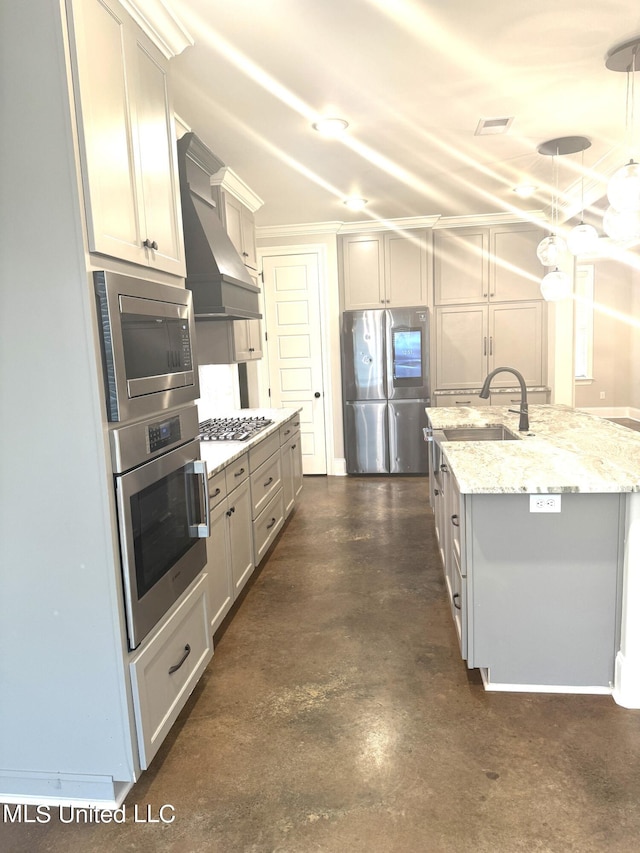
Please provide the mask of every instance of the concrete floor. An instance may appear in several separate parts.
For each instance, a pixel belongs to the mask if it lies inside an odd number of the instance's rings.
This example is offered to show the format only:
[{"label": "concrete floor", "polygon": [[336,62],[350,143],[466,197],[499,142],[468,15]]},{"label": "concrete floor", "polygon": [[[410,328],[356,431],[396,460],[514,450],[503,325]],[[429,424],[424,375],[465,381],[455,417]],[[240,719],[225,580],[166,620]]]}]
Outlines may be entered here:
[{"label": "concrete floor", "polygon": [[[640,712],[621,709],[610,697],[484,693],[479,677],[461,661],[443,584],[427,497],[427,478],[306,478],[301,503],[216,646],[215,657],[159,754],[127,799],[127,822],[121,825],[63,825],[55,818],[44,826],[0,824],[1,851],[192,853],[313,853],[514,853],[524,851],[635,853],[640,847]],[[156,819],[165,804],[174,808],[174,823],[134,823],[133,806]]]}]

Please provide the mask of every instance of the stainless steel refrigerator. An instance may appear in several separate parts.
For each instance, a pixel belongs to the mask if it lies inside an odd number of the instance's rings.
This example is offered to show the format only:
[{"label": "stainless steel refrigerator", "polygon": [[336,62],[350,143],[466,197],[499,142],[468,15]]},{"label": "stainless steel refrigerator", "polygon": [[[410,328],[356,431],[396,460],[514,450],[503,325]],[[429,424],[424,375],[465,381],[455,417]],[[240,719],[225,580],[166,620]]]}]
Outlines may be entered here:
[{"label": "stainless steel refrigerator", "polygon": [[429,337],[428,308],[418,307],[348,311],[343,314],[341,339],[346,467],[348,473],[372,473],[415,474],[428,472],[427,445],[424,441],[422,429],[427,425],[425,407],[430,405],[429,378]]}]

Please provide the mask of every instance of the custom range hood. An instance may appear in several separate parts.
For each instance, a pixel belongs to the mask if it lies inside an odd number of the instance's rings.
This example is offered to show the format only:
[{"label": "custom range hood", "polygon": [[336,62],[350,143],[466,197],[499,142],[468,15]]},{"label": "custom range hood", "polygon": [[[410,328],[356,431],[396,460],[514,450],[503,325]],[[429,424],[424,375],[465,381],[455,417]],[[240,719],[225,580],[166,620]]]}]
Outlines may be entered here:
[{"label": "custom range hood", "polygon": [[186,285],[193,293],[194,314],[197,318],[215,320],[260,319],[259,304],[259,289],[252,280],[240,256],[224,228],[212,198],[210,178],[225,165],[190,131],[179,139],[177,146],[187,274]]}]

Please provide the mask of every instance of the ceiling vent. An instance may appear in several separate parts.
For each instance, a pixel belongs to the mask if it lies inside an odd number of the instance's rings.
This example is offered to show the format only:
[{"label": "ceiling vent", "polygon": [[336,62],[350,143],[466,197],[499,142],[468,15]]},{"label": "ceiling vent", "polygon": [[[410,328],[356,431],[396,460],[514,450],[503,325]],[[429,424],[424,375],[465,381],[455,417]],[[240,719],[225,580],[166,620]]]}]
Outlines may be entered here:
[{"label": "ceiling vent", "polygon": [[506,133],[513,121],[513,117],[499,117],[497,118],[484,118],[480,119],[476,129],[474,135],[492,135]]}]

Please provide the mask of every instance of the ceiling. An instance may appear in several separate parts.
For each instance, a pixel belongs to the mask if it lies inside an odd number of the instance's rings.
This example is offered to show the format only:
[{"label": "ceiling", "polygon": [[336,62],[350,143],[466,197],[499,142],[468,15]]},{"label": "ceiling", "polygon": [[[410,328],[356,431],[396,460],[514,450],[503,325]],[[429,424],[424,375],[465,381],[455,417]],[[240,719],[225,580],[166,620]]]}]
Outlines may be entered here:
[{"label": "ceiling", "polygon": [[[606,172],[628,160],[625,106],[627,75],[605,69],[606,51],[640,33],[640,6],[625,0],[536,0],[287,0],[167,0],[195,42],[170,63],[175,113],[265,202],[255,217],[260,225],[488,214],[548,208],[553,159],[557,165],[559,186],[569,188],[579,208],[580,165],[584,158],[586,200],[602,197]],[[548,139],[581,134],[593,143],[584,153],[552,158],[537,154],[537,146]],[[351,124],[341,139],[324,139],[310,125],[322,115],[342,116]],[[507,134],[474,136],[480,118],[514,117]],[[513,185],[530,180],[540,189],[526,202],[515,195]],[[351,212],[342,202],[351,193],[369,199],[365,211]]]}]

